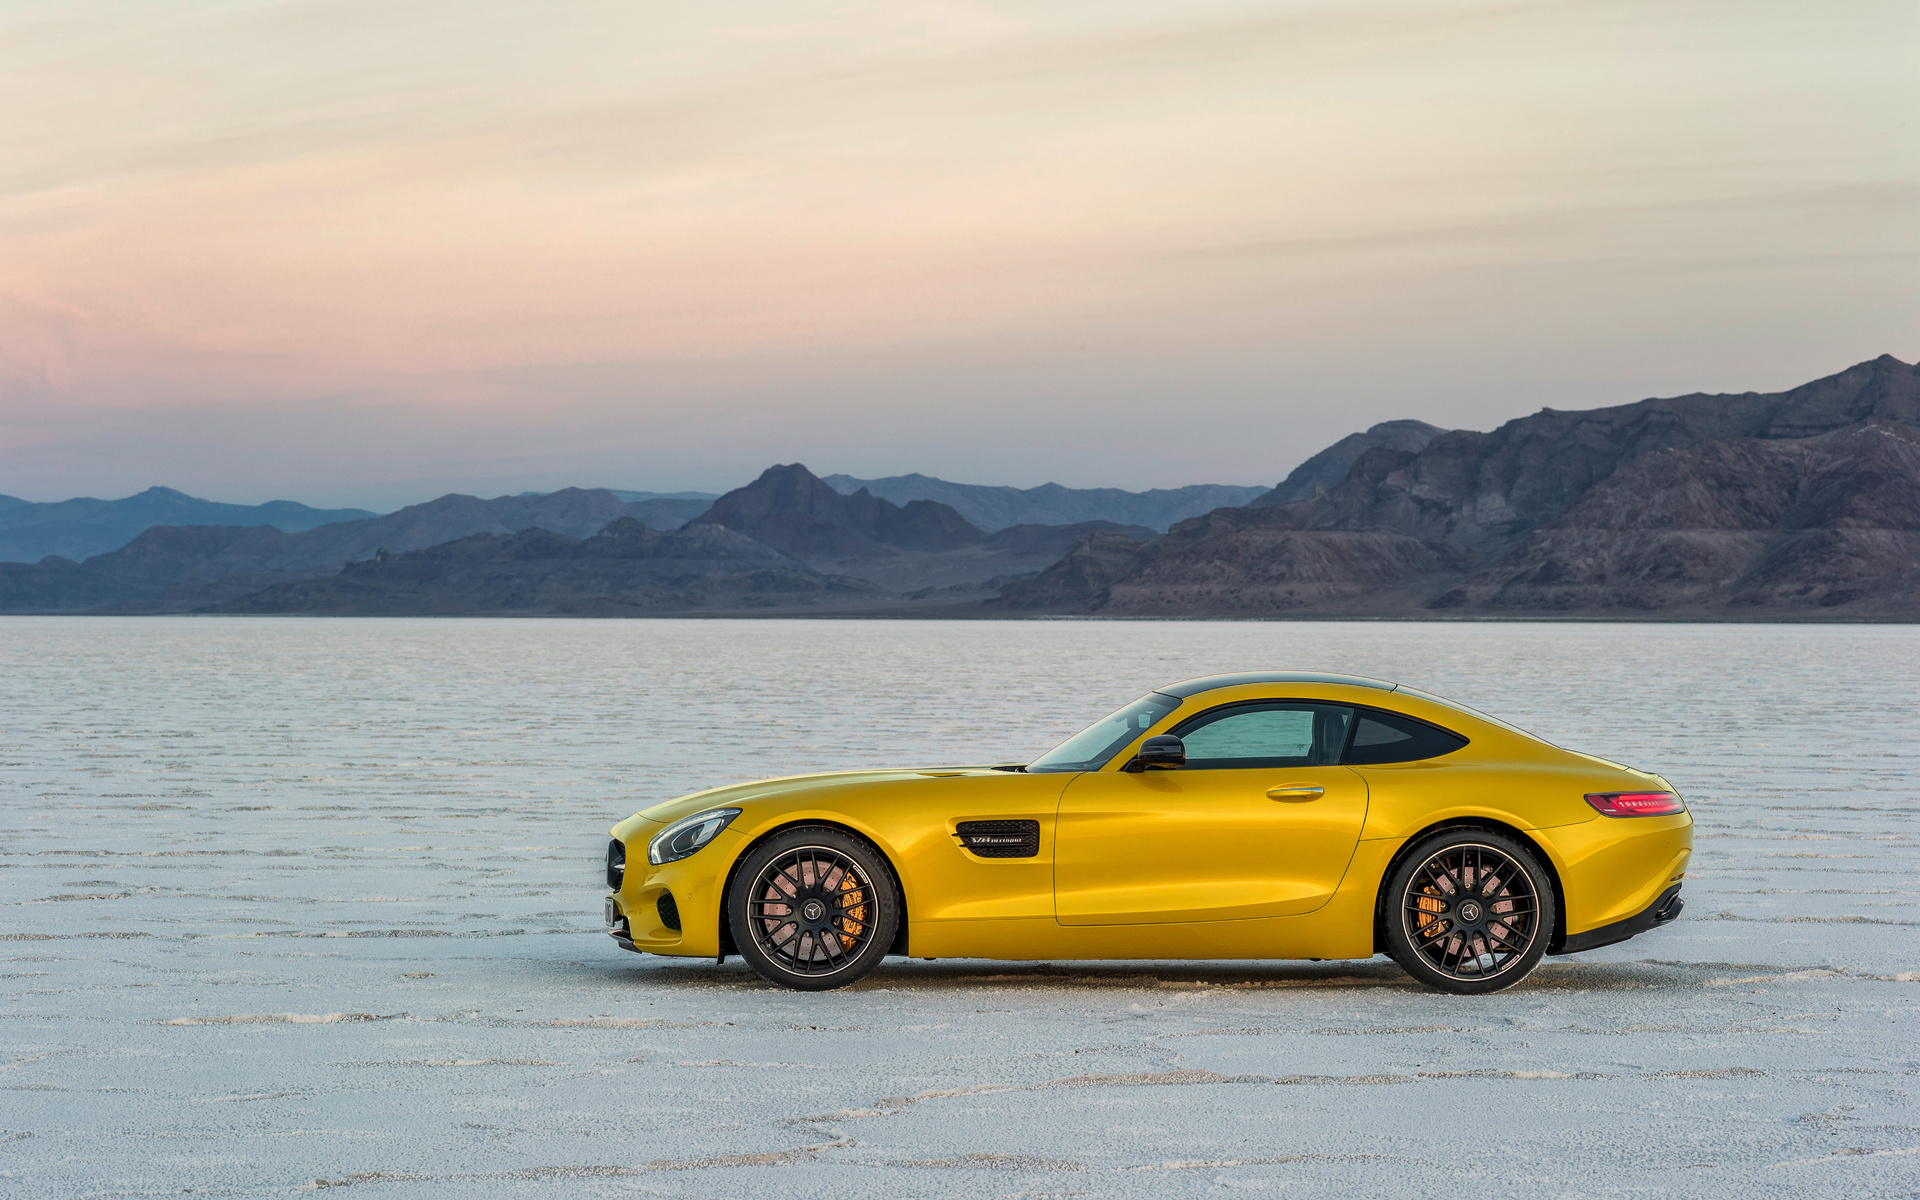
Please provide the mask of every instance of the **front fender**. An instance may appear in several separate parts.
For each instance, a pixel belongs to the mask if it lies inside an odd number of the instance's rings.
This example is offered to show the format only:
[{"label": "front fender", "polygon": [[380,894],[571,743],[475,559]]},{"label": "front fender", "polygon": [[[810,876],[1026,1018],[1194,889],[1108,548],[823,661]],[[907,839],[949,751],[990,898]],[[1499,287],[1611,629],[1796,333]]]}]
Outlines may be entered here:
[{"label": "front fender", "polygon": [[[634,948],[664,955],[713,958],[719,954],[726,886],[737,864],[755,844],[783,829],[807,825],[825,825],[845,829],[874,844],[900,876],[897,854],[880,831],[837,810],[805,809],[755,815],[746,811],[705,847],[683,860],[656,866],[646,862],[645,844],[629,845],[628,867],[617,899],[622,912],[627,915]],[[662,892],[671,892],[682,925],[678,932],[667,928],[658,916],[658,898]],[[645,832],[657,832],[661,823],[644,821]],[[908,912],[913,910],[914,896],[907,893]],[[911,885],[902,877],[903,890]],[[616,828],[616,836],[629,821]]]}]

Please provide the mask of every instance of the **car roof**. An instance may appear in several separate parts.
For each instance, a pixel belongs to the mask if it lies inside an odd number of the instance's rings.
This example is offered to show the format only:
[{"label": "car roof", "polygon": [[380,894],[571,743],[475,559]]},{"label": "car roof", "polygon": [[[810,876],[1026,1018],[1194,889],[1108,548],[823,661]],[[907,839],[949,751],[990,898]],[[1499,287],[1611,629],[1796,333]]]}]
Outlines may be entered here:
[{"label": "car roof", "polygon": [[1260,684],[1326,684],[1356,686],[1391,691],[1397,688],[1398,684],[1346,674],[1311,672],[1242,672],[1194,678],[1156,689],[1157,693],[1183,700],[1200,693],[1226,687]]},{"label": "car roof", "polygon": [[1532,741],[1545,742],[1538,735],[1474,708],[1409,686],[1364,677],[1328,672],[1244,672],[1198,677],[1157,689],[1155,693],[1182,700],[1211,690],[1246,685],[1294,683],[1355,686],[1395,693],[1461,713]]}]

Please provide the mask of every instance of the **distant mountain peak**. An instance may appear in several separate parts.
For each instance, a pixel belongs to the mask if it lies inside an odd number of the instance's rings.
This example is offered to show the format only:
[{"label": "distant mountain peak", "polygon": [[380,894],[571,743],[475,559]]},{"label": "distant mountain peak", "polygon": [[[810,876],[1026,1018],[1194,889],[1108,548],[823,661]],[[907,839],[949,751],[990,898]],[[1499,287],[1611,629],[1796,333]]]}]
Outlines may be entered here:
[{"label": "distant mountain peak", "polygon": [[923,500],[902,507],[861,488],[850,495],[840,493],[799,463],[770,466],[752,483],[721,496],[708,510],[688,523],[716,525],[740,532],[801,559],[853,560],[883,557],[897,550],[942,550],[980,541],[981,531],[948,505]]}]

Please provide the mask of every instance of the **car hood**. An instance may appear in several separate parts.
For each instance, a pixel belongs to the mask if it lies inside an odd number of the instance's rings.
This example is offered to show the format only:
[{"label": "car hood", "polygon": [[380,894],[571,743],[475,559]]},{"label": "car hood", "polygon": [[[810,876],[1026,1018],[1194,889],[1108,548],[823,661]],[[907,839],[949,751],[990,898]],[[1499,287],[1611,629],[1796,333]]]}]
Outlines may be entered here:
[{"label": "car hood", "polygon": [[899,783],[921,778],[931,779],[973,774],[993,774],[997,768],[989,765],[842,771],[773,778],[704,790],[655,805],[621,821],[610,830],[612,836],[624,842],[631,840],[638,830],[650,829],[711,808],[744,807],[753,802],[796,798],[814,789],[847,787],[870,783]]}]

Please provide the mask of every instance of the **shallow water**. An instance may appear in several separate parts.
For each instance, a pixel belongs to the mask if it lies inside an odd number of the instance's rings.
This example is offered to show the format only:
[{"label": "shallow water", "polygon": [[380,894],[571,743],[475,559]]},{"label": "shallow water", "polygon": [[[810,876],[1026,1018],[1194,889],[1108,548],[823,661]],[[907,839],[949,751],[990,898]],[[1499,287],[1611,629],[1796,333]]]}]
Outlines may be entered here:
[{"label": "shallow water", "polygon": [[[1920,630],[1906,627],[1128,622],[447,621],[0,618],[0,976],[0,1195],[276,1194],[336,1182],[391,1195],[1154,1196],[1245,1189],[1329,1197],[1439,1189],[1488,1195],[1914,1194],[1920,1187],[1916,811],[1920,813]],[[1389,964],[890,964],[851,990],[807,997],[770,989],[744,971],[622,953],[600,931],[599,860],[608,824],[645,804],[717,783],[823,767],[1001,761],[1029,756],[1147,688],[1186,676],[1260,667],[1338,670],[1402,681],[1490,711],[1553,741],[1664,773],[1686,794],[1699,823],[1685,919],[1627,944],[1550,963],[1513,992],[1464,1000],[1416,990]]]}]

